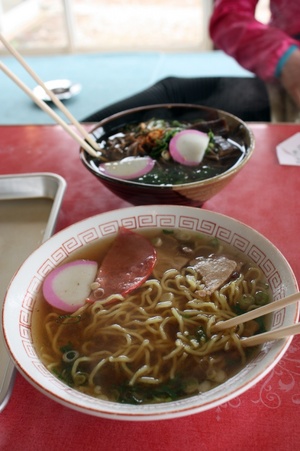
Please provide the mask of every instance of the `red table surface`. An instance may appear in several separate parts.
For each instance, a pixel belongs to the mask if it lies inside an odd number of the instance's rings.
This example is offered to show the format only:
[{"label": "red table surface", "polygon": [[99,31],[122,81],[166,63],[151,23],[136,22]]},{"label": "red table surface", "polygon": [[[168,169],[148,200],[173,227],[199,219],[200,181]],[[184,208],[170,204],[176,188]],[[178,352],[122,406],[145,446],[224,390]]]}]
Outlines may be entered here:
[{"label": "red table surface", "polygon": [[[63,450],[142,450],[198,450],[281,450],[285,451],[299,449],[300,437],[300,337],[296,336],[284,357],[266,377],[254,387],[239,397],[209,411],[177,419],[152,422],[133,422],[109,420],[83,414],[60,405],[39,392],[18,373],[11,398],[0,417],[0,451]],[[300,124],[250,124],[256,139],[256,149],[249,163],[223,191],[205,204],[203,208],[225,214],[250,225],[274,243],[285,256],[294,270],[296,277],[300,281],[300,168],[293,166],[279,166],[276,154],[276,145],[296,133],[300,131]],[[64,177],[68,183],[57,225],[57,231],[84,218],[109,210],[131,206],[109,192],[83,166],[79,159],[77,144],[58,126],[0,126],[0,174],[39,172],[54,172]]]}]

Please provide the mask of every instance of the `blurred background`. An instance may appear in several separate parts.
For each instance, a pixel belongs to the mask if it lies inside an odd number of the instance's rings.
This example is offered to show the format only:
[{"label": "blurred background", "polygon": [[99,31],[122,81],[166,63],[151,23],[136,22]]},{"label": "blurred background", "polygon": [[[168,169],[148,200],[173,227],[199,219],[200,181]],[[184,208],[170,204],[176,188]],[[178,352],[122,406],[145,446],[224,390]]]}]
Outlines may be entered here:
[{"label": "blurred background", "polygon": [[[0,0],[0,32],[20,51],[24,54],[36,54],[114,51],[155,51],[178,52],[205,51],[213,49],[208,35],[208,22],[214,0],[56,0]],[[268,6],[269,0],[260,0],[257,10],[257,17],[263,22],[268,19]],[[0,47],[0,52],[5,51]]]},{"label": "blurred background", "polygon": [[[67,79],[82,86],[80,94],[66,101],[66,106],[77,119],[81,120],[95,111],[147,88],[159,80],[169,76],[190,77],[250,77],[254,75],[241,67],[235,60],[219,50],[214,50],[208,35],[208,25],[213,6],[213,0],[0,0],[0,31],[13,47],[17,49],[43,81]],[[0,124],[53,124],[54,120],[43,111],[9,78],[0,70]],[[35,89],[36,83],[0,42],[0,60],[31,89]],[[260,0],[256,12],[258,20],[268,21],[268,0]],[[58,114],[63,115],[51,104]]]}]

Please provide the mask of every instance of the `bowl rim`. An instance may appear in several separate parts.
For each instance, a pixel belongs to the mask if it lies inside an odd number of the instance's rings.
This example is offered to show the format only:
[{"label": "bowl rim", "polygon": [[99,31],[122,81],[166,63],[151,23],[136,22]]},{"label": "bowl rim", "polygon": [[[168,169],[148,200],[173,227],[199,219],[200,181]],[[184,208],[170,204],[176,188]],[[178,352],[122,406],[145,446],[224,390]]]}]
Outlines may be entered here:
[{"label": "bowl rim", "polygon": [[126,185],[143,187],[143,189],[149,189],[168,190],[172,189],[180,190],[185,188],[204,187],[214,182],[221,182],[239,172],[252,156],[255,148],[255,139],[253,131],[250,128],[245,122],[236,116],[221,109],[213,108],[191,103],[165,103],[161,104],[153,104],[141,106],[124,110],[106,117],[97,123],[89,132],[92,136],[96,130],[113,120],[129,114],[150,109],[168,108],[170,109],[174,107],[183,108],[189,108],[217,112],[226,116],[240,123],[249,134],[249,145],[247,151],[241,159],[231,167],[222,173],[212,177],[198,181],[191,182],[187,183],[159,185],[143,183],[130,180],[126,180],[110,177],[103,173],[96,171],[89,163],[89,156],[86,150],[81,147],[79,151],[81,160],[88,170],[101,179],[122,185]]},{"label": "bowl rim", "polygon": [[[215,225],[216,229],[206,231],[209,235],[221,237],[228,229],[238,245],[250,231],[249,243],[267,247],[268,251],[278,259],[280,265],[287,273],[281,289],[288,292],[281,295],[292,294],[298,290],[298,284],[294,273],[285,257],[268,239],[251,227],[229,216],[203,209],[185,206],[159,205],[151,206],[129,207],[99,214],[73,224],[55,234],[28,257],[12,279],[5,296],[2,317],[5,342],[15,364],[26,379],[40,391],[61,404],[78,411],[101,417],[122,420],[149,421],[175,418],[205,411],[227,402],[245,392],[269,373],[287,351],[293,337],[263,345],[261,353],[269,356],[259,372],[258,368],[264,357],[258,356],[236,375],[226,382],[204,394],[168,403],[138,406],[124,405],[107,401],[100,401],[89,396],[84,396],[60,381],[46,369],[37,357],[30,331],[30,313],[33,307],[30,303],[34,301],[34,292],[41,283],[42,262],[46,262],[49,271],[49,259],[57,258],[57,248],[60,252],[62,243],[66,246],[70,240],[70,253],[74,252],[74,236],[81,246],[84,235],[90,241],[93,227],[100,231],[100,225],[109,231],[108,236],[112,233],[110,227],[137,223],[137,218],[145,222],[134,229],[152,228],[147,221],[152,217],[161,224],[174,219],[173,228],[177,228],[179,220],[188,229],[200,226],[200,222],[206,228]],[[292,318],[291,323],[297,322],[299,314],[299,306],[295,304],[286,308],[284,317],[288,311]],[[33,272],[31,280],[21,281],[28,270]],[[20,325],[23,320],[25,322],[24,331]],[[20,286],[25,289],[24,293],[19,292]],[[28,302],[28,308],[23,311]],[[265,259],[269,260],[269,253]]]}]

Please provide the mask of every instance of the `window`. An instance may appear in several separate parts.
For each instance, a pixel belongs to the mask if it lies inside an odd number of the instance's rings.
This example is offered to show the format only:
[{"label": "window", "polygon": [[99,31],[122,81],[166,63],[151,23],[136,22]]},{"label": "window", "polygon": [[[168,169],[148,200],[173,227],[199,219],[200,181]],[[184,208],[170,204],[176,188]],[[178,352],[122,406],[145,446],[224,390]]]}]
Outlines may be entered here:
[{"label": "window", "polygon": [[18,50],[24,53],[52,53],[98,51],[191,51],[204,50],[210,48],[210,42],[207,38],[207,26],[212,0],[141,0],[8,0],[0,0],[0,27],[1,31],[9,41],[15,45]]},{"label": "window", "polygon": [[[42,54],[52,53],[114,51],[193,51],[210,50],[212,46],[208,34],[208,22],[212,10],[213,0],[60,0],[0,0],[0,30],[9,41],[23,54],[37,53]],[[258,18],[263,21],[267,21],[269,16],[268,9],[269,0],[260,0],[257,12]],[[0,52],[5,51],[0,46]]]}]

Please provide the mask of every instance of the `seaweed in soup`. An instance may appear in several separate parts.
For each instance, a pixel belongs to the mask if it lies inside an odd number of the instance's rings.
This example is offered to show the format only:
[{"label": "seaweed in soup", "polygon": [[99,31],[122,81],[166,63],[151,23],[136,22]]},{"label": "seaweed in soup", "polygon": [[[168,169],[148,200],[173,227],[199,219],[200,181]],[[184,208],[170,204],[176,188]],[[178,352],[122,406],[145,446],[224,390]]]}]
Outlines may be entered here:
[{"label": "seaweed in soup", "polygon": [[[99,144],[101,149],[102,157],[105,161],[118,161],[128,157],[138,157],[149,156],[157,161],[154,168],[148,173],[131,181],[154,185],[175,185],[195,182],[216,176],[235,166],[244,157],[245,151],[244,143],[240,144],[238,137],[239,133],[238,129],[232,134],[224,118],[218,118],[210,121],[187,122],[161,119],[153,119],[137,124],[128,124],[120,128],[110,135],[102,137]],[[174,161],[171,157],[168,149],[171,138],[179,131],[193,129],[207,133],[210,139],[204,158],[197,167],[184,166]],[[229,138],[229,134],[234,135]],[[97,166],[97,162],[93,163]]]}]

